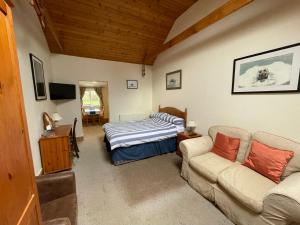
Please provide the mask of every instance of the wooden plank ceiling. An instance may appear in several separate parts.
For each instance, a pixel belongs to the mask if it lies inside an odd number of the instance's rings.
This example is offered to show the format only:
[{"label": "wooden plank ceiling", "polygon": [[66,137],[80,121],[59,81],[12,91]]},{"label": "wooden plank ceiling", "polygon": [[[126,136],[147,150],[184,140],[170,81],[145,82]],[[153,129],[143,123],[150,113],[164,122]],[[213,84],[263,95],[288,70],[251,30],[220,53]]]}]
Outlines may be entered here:
[{"label": "wooden plank ceiling", "polygon": [[147,53],[158,51],[162,46],[175,20],[197,0],[96,0],[39,0],[38,2],[45,17],[46,25],[51,25],[50,29],[44,28],[47,41],[51,52],[77,56],[109,60],[151,65],[156,58],[151,58],[147,59]]}]

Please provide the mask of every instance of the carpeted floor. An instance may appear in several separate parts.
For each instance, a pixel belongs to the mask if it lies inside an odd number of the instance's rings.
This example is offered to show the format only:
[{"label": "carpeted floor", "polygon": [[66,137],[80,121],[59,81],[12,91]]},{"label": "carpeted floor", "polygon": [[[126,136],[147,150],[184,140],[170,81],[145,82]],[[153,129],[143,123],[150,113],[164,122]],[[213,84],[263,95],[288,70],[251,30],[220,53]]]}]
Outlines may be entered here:
[{"label": "carpeted floor", "polygon": [[100,127],[94,126],[84,128],[85,137],[83,142],[79,143],[80,151],[80,159],[74,160],[74,169],[76,176],[79,210],[78,221],[78,225],[232,225],[232,223],[217,209],[189,186],[180,176],[180,169],[181,159],[175,154],[168,154],[147,159],[119,166],[113,166],[110,162],[109,156],[103,144],[103,132]]}]

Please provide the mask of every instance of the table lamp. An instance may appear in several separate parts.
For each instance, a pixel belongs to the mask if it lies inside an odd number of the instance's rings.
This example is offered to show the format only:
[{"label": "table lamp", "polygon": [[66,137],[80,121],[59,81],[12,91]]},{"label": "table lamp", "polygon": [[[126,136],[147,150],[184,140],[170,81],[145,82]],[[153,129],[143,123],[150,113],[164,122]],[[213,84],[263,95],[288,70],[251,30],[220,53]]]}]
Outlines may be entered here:
[{"label": "table lamp", "polygon": [[195,127],[196,129],[196,125],[195,121],[191,121],[193,120],[189,121],[188,121],[187,125],[187,129],[188,133],[194,133]]},{"label": "table lamp", "polygon": [[54,127],[56,127],[56,122],[60,121],[61,119],[62,121],[62,118],[59,113],[55,112],[52,116],[52,118],[54,122]]}]

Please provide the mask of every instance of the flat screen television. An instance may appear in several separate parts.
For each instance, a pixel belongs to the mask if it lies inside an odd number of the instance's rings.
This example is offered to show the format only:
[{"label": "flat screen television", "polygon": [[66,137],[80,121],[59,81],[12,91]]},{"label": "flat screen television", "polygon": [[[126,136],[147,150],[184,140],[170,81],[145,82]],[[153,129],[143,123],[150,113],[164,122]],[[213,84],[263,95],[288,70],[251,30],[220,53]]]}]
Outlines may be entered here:
[{"label": "flat screen television", "polygon": [[73,84],[54,83],[49,83],[50,99],[53,100],[73,99],[76,99],[76,86]]}]

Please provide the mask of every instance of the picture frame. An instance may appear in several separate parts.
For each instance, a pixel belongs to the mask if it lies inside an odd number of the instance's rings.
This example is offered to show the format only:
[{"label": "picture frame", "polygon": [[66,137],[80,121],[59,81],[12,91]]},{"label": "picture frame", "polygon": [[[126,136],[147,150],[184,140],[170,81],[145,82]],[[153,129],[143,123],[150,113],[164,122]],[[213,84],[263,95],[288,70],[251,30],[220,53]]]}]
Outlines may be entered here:
[{"label": "picture frame", "polygon": [[300,43],[296,44],[290,45],[275,49],[239,58],[235,59],[233,65],[232,94],[244,94],[267,93],[285,93],[300,92]]},{"label": "picture frame", "polygon": [[35,95],[35,99],[38,101],[42,100],[46,100],[47,98],[46,88],[44,74],[43,66],[43,62],[38,58],[34,55],[30,53],[30,58],[32,74],[34,89]]},{"label": "picture frame", "polygon": [[182,87],[182,70],[175,70],[177,71],[170,72],[166,74],[166,90],[170,90],[181,89]]},{"label": "picture frame", "polygon": [[126,81],[127,83],[127,89],[138,89],[138,80],[128,80]]}]

